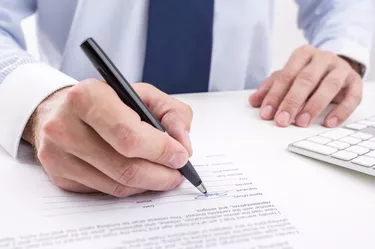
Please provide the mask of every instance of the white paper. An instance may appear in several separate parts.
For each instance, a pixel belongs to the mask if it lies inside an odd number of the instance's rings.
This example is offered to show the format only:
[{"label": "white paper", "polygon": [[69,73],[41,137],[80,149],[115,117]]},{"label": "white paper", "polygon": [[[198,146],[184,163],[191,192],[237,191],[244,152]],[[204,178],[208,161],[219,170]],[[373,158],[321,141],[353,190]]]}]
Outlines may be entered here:
[{"label": "white paper", "polygon": [[148,193],[124,199],[118,199],[102,194],[81,195],[65,192],[53,186],[38,165],[30,162],[30,153],[23,153],[20,164],[0,154],[0,161],[2,169],[0,185],[1,189],[10,189],[12,193],[2,197],[0,232],[0,249],[7,248],[107,248],[112,249],[153,248],[236,248],[259,249],[263,248],[282,249],[297,248],[296,244],[299,239],[298,230],[281,213],[241,169],[246,166],[237,163],[231,158],[223,154],[212,154],[193,158],[192,162],[199,173],[209,192],[207,196],[200,194],[190,183],[184,182],[177,190],[161,193]]}]

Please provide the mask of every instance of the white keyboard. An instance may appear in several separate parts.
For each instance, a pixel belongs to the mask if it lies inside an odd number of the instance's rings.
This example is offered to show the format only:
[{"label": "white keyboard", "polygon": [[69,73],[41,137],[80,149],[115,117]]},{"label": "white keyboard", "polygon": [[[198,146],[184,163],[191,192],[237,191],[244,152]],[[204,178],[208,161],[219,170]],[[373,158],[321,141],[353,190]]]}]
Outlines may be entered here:
[{"label": "white keyboard", "polygon": [[347,126],[340,128],[336,128],[291,144],[287,147],[290,151],[309,157],[361,172],[367,174],[375,176],[375,116],[346,125]]}]

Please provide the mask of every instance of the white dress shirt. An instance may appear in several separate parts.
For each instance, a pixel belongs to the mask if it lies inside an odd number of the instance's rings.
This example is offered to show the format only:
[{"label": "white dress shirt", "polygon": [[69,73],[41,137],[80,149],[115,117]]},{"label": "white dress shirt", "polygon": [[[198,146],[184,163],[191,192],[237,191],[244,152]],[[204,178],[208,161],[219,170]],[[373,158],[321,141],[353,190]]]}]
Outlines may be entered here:
[{"label": "white dress shirt", "polygon": [[[11,155],[16,156],[20,139],[26,123],[37,106],[50,94],[63,87],[72,85],[83,79],[100,76],[84,55],[79,46],[88,36],[96,39],[131,83],[142,80],[147,24],[148,0],[0,0],[0,8],[0,143]],[[253,88],[266,78],[269,73],[271,62],[273,0],[215,0],[213,47],[209,91],[235,90]],[[368,66],[372,35],[374,10],[371,0],[297,0],[299,7],[298,24],[311,44],[323,49],[344,55]],[[20,25],[21,19],[37,11],[37,34],[41,59],[37,60],[25,51],[25,44]]]}]

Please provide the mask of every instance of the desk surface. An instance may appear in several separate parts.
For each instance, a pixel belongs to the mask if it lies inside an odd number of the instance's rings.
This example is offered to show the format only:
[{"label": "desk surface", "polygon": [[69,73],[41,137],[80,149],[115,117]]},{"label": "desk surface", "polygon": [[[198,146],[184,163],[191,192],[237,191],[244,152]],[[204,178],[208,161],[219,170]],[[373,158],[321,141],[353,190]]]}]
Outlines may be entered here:
[{"label": "desk surface", "polygon": [[[226,150],[233,151],[244,164],[253,180],[269,195],[276,205],[299,229],[306,236],[308,248],[356,248],[371,249],[375,248],[375,240],[373,234],[375,228],[375,177],[370,176],[294,154],[286,150],[288,144],[311,135],[321,132],[326,129],[319,124],[322,119],[318,120],[308,129],[295,127],[283,128],[276,127],[273,122],[260,121],[258,110],[250,107],[247,101],[250,91],[237,92],[196,94],[175,96],[181,100],[191,105],[194,110],[195,116],[192,131],[192,139],[195,152],[206,151],[209,146],[212,151],[226,152]],[[367,83],[365,87],[365,96],[362,104],[351,117],[348,122],[375,114],[375,84]],[[0,150],[0,156],[5,153]]]},{"label": "desk surface", "polygon": [[[260,121],[258,110],[250,107],[247,101],[250,91],[237,92],[184,95],[176,97],[191,105],[194,110],[195,115],[192,132],[193,148],[198,153],[210,146],[215,146],[214,150],[224,151],[227,149],[236,153],[246,165],[255,182],[260,183],[264,191],[272,197],[276,204],[300,229],[308,238],[310,245],[314,244],[314,248],[375,248],[375,239],[373,235],[375,228],[375,178],[364,174],[297,155],[286,150],[288,144],[327,129],[321,126],[322,117],[318,120],[309,129],[296,127],[282,128],[276,127],[273,122]],[[368,116],[375,115],[375,84],[366,83],[364,100],[360,106],[347,122],[351,122]],[[206,140],[216,136],[217,142]]]}]

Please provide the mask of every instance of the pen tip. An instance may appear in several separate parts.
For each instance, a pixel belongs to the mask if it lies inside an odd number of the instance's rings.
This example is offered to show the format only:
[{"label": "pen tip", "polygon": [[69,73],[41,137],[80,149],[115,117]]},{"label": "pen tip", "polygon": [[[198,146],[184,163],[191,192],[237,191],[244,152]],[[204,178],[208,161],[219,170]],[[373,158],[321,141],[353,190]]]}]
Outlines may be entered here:
[{"label": "pen tip", "polygon": [[206,188],[202,182],[198,187],[197,185],[197,189],[202,193],[206,195],[208,193]]}]

